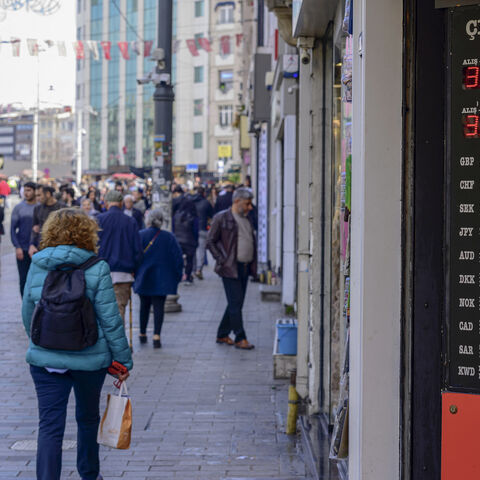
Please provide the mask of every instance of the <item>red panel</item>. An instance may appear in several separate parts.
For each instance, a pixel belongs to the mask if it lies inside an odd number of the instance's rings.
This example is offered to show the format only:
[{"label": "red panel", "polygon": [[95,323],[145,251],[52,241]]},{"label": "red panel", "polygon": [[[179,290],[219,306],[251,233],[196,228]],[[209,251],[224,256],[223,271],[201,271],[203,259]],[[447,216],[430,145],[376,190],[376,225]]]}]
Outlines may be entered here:
[{"label": "red panel", "polygon": [[467,480],[480,478],[480,395],[447,392],[442,395],[442,480]]}]

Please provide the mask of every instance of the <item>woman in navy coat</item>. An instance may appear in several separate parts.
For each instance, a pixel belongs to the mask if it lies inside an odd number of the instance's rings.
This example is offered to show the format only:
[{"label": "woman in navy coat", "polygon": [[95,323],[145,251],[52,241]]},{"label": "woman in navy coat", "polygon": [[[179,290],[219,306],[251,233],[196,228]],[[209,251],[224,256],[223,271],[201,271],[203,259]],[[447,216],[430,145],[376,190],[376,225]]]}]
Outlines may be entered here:
[{"label": "woman in navy coat", "polygon": [[169,232],[161,230],[163,219],[163,214],[161,210],[154,210],[148,213],[146,224],[148,228],[140,231],[143,252],[143,260],[136,273],[133,289],[140,297],[140,343],[147,343],[146,330],[148,323],[150,309],[153,303],[154,319],[153,348],[161,348],[160,336],[164,315],[164,306],[167,295],[173,295],[177,293],[177,287],[182,277],[183,263],[182,251],[175,237]]}]

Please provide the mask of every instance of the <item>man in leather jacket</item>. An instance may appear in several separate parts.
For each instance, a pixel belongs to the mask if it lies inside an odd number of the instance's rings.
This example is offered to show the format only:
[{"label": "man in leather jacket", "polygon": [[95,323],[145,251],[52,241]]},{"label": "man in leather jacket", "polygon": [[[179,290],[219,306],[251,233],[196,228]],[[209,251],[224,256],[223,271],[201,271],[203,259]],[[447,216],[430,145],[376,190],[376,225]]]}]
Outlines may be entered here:
[{"label": "man in leather jacket", "polygon": [[[215,271],[222,279],[228,304],[218,329],[216,342],[220,344],[233,345],[240,349],[251,350],[255,346],[247,341],[243,324],[242,309],[248,282],[248,276],[256,276],[256,243],[253,225],[248,215],[252,208],[252,201],[253,195],[248,188],[238,188],[233,195],[233,203],[231,208],[220,212],[215,215],[207,238],[207,247],[211,252],[216,262]],[[232,330],[235,335],[234,342],[229,335]]]}]

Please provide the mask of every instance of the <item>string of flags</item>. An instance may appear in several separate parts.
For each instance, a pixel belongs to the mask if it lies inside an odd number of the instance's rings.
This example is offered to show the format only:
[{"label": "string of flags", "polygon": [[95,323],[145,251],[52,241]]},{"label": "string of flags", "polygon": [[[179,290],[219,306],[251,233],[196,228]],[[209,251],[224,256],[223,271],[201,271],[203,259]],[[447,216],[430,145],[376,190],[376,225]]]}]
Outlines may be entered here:
[{"label": "string of flags", "polygon": [[[106,60],[111,60],[113,52],[112,51],[113,42],[106,40],[102,41],[90,40],[83,41],[79,40],[71,43],[77,60],[85,59],[88,54],[93,60],[99,60],[102,58]],[[129,60],[134,54],[137,56],[149,57],[152,51],[154,42],[150,39],[145,41],[121,41],[115,42],[121,56],[125,60]],[[38,56],[40,51],[50,50],[56,47],[58,55],[64,57],[68,55],[68,42],[61,40],[44,40],[43,44],[48,48],[44,49],[41,40],[29,38],[25,40],[29,56]],[[186,40],[186,45],[192,56],[198,56],[200,49],[210,53],[212,49],[213,40],[206,37],[198,37],[198,38]],[[234,39],[237,48],[241,46],[243,39],[243,34],[237,34],[233,36],[229,35],[223,35],[219,37],[219,47],[221,55],[228,55],[233,53],[232,44],[232,39]],[[12,37],[7,41],[0,41],[0,44],[11,44],[13,57],[20,57],[22,51],[21,47],[22,43],[22,39],[16,37]],[[173,53],[177,53],[182,45],[182,40],[174,40],[172,47]]]}]

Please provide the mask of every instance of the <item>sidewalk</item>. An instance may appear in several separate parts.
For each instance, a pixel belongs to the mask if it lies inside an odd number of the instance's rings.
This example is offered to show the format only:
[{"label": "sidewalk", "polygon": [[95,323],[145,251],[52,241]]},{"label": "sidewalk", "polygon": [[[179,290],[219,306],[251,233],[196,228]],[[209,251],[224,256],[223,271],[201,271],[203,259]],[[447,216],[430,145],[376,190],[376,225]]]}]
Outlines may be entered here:
[{"label": "sidewalk", "polygon": [[[138,344],[138,305],[134,301],[134,369],[128,383],[134,410],[134,424],[131,449],[126,452],[101,448],[102,473],[106,480],[123,479],[141,480],[168,479],[196,480],[257,479],[293,480],[305,477],[304,464],[297,451],[297,439],[284,435],[287,410],[287,381],[274,381],[272,375],[272,357],[274,322],[281,314],[280,303],[261,303],[257,284],[250,284],[244,310],[247,337],[257,347],[252,351],[241,351],[231,347],[215,344],[216,329],[226,304],[221,281],[207,268],[205,281],[196,281],[193,287],[180,287],[182,313],[167,314],[162,331],[162,349],[154,351],[151,346],[151,330],[148,345]],[[24,357],[27,344],[20,316],[20,302],[14,258],[12,254],[3,256],[0,284],[0,363],[2,367],[0,374],[0,478],[35,479],[35,450],[18,451],[10,449],[16,441],[35,440],[37,425],[36,397]],[[71,441],[63,456],[64,478],[79,479],[75,465],[75,447]],[[65,440],[76,440],[73,396],[70,404]],[[102,410],[111,381],[107,379],[102,398]]]}]

